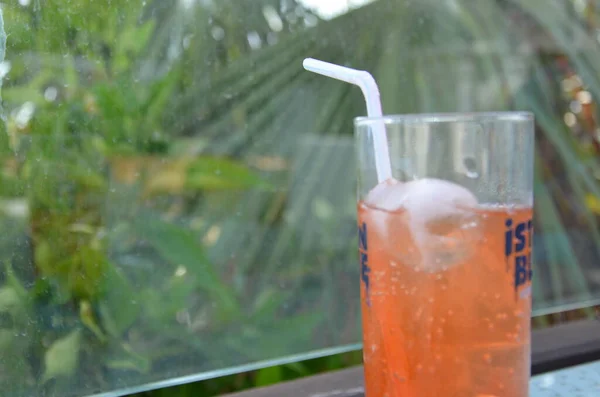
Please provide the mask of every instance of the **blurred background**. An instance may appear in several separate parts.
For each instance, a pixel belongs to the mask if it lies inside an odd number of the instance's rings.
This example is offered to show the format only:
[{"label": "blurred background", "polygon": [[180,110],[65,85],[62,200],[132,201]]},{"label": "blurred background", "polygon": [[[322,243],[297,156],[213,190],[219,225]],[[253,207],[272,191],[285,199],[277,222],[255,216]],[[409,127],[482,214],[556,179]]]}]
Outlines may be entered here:
[{"label": "blurred background", "polygon": [[[597,104],[600,97],[600,0],[381,0],[371,1],[321,0],[20,0],[1,2],[7,39],[5,60],[0,64],[2,107],[0,153],[0,391],[7,396],[55,396],[120,395],[163,387],[144,396],[214,395],[360,363],[360,314],[355,229],[355,175],[352,120],[366,112],[359,89],[304,72],[301,61],[307,56],[371,71],[380,84],[385,113],[509,110],[532,110],[536,118],[534,327],[542,327],[594,315],[600,300],[600,130]],[[166,387],[214,378],[219,379],[170,389]]]}]

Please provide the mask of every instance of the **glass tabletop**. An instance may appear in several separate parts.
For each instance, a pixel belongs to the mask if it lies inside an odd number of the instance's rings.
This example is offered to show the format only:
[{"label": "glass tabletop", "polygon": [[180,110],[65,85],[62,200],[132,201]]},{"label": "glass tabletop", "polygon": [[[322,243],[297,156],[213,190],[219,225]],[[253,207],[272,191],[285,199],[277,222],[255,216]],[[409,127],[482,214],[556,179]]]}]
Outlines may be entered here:
[{"label": "glass tabletop", "polygon": [[[537,119],[534,315],[544,317],[567,310],[579,310],[579,316],[593,315],[592,306],[600,304],[600,146],[597,101],[600,97],[600,47],[596,30],[600,15],[593,2],[560,0],[539,7],[528,1],[398,0],[317,2],[305,0],[96,0],[25,0],[3,4],[6,58],[0,65],[3,102],[0,147],[0,390],[11,396],[59,396],[110,395],[176,384],[360,348],[359,276],[357,258],[353,118],[365,113],[359,90],[303,72],[302,59],[310,56],[371,71],[380,84],[385,113],[530,110]],[[469,172],[469,152],[465,151],[464,172]]]},{"label": "glass tabletop", "polygon": [[595,362],[541,375],[531,378],[530,397],[592,397],[600,394],[600,362]]}]

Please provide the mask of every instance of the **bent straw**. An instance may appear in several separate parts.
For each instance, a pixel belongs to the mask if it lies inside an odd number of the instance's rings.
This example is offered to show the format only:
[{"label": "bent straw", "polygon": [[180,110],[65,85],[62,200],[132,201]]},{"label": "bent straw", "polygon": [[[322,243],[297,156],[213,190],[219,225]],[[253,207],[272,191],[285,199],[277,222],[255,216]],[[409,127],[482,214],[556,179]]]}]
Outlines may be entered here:
[{"label": "bent straw", "polygon": [[[380,183],[392,178],[392,174],[386,130],[382,118],[382,108],[378,86],[370,73],[341,66],[310,58],[306,58],[303,63],[304,68],[309,71],[352,84],[361,88],[366,102],[368,116],[372,118],[378,118],[373,125],[373,141],[375,157],[375,162],[378,181]],[[387,362],[387,386],[383,386],[390,397],[415,397],[406,381],[399,378],[403,374],[408,374],[408,365],[407,358],[402,346],[403,340],[396,344],[388,345],[391,340],[389,333],[396,333],[396,340],[401,332],[401,328],[396,319],[386,318],[386,310],[382,309],[381,304],[376,304],[371,308],[371,312],[378,326],[375,330],[378,342],[382,344]],[[388,333],[387,337],[383,333]]]},{"label": "bent straw", "polygon": [[[382,109],[379,89],[373,77],[369,72],[353,69],[330,63],[310,58],[306,58],[303,63],[303,67],[307,70],[325,76],[352,84],[360,87],[366,102],[368,116],[372,118],[382,117]],[[392,178],[392,174],[386,130],[383,121],[377,121],[373,126],[373,140],[375,156],[375,163],[378,181],[380,183]]]}]

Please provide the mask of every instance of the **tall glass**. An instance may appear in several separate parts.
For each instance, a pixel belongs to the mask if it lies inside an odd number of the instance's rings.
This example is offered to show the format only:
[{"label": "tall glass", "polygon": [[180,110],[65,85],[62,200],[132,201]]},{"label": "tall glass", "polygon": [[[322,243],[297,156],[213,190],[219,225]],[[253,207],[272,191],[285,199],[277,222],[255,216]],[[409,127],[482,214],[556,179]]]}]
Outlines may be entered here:
[{"label": "tall glass", "polygon": [[[411,115],[355,119],[355,131],[358,160],[358,226],[366,392],[368,397],[430,397],[527,396],[530,371],[531,262],[534,148],[534,130],[533,115],[521,112]],[[378,184],[373,134],[382,133],[383,125],[387,134],[393,178]]]}]

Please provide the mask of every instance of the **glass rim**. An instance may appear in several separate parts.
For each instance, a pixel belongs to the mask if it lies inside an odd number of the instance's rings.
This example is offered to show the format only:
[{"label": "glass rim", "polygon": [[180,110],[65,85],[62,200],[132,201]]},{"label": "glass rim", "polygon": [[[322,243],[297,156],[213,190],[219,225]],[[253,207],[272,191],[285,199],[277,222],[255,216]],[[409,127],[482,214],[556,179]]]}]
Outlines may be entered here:
[{"label": "glass rim", "polygon": [[502,122],[524,122],[531,121],[535,118],[532,112],[524,111],[500,111],[496,112],[464,112],[442,113],[430,113],[400,114],[386,115],[375,117],[361,116],[354,119],[355,126],[363,126],[378,123],[391,124],[414,123],[440,123],[463,122],[483,122],[487,121]]}]

